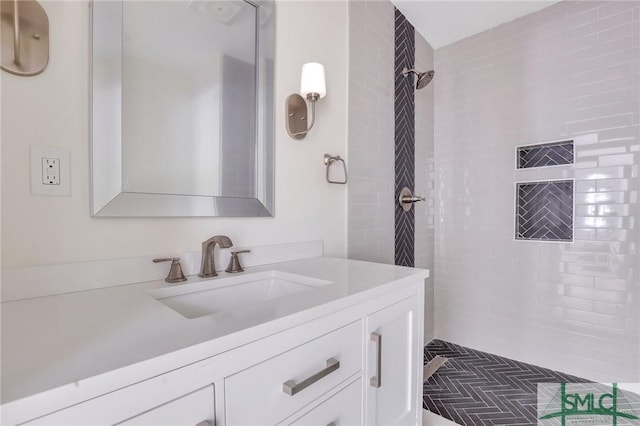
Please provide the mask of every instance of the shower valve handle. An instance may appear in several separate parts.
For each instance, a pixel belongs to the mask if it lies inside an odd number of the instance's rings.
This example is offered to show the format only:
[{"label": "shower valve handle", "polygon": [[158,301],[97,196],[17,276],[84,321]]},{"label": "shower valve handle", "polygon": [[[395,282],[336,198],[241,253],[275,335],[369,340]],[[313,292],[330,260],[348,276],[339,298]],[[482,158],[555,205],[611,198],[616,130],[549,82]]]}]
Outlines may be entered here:
[{"label": "shower valve handle", "polygon": [[414,196],[403,196],[401,199],[402,203],[414,203],[420,201],[425,201],[425,199],[424,197]]},{"label": "shower valve handle", "polygon": [[400,192],[398,200],[400,205],[405,212],[410,210],[413,204],[419,201],[425,201],[425,198],[423,197],[413,195],[411,190],[406,187],[404,187]]}]

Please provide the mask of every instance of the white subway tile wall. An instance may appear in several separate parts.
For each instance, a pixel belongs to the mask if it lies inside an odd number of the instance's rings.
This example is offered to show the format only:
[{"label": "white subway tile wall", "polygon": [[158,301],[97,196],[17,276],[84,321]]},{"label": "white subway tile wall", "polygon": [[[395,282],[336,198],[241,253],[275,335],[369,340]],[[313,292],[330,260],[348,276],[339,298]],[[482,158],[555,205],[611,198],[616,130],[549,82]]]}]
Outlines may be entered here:
[{"label": "white subway tile wall", "polygon": [[[394,190],[394,6],[390,1],[349,1],[349,8],[349,166],[350,180],[348,186],[348,258],[394,264],[395,223],[394,216],[396,197]],[[428,87],[416,92],[415,103],[415,129],[416,133],[415,150],[415,193],[427,197],[427,202],[415,204],[415,267],[426,268],[434,275],[434,213],[435,204],[433,82]],[[425,343],[434,338],[434,279],[429,277],[426,284],[425,327]],[[431,46],[416,32],[416,67],[421,70],[434,69],[434,52]]]},{"label": "white subway tile wall", "polygon": [[[435,149],[436,201],[435,258],[436,338],[599,381],[640,382],[640,210],[638,202],[640,155],[640,3],[628,1],[562,2],[435,51]],[[574,243],[514,241],[514,182],[576,178]],[[515,171],[515,146],[564,139],[575,139],[575,165]]]},{"label": "white subway tile wall", "polygon": [[[434,338],[435,309],[434,302],[434,278],[435,274],[434,265],[435,212],[434,138],[434,86],[437,82],[438,74],[436,74],[433,81],[426,87],[415,92],[415,186],[414,193],[425,197],[427,201],[414,204],[415,212],[415,266],[419,268],[425,268],[430,270],[430,276],[426,282],[425,295],[426,299],[424,328],[425,332],[425,344]],[[420,71],[426,71],[434,69],[434,51],[430,44],[416,31],[415,38],[415,67]]]},{"label": "white subway tile wall", "polygon": [[388,1],[350,1],[349,6],[349,37],[348,164],[349,170],[348,197],[347,252],[350,259],[363,260],[393,264],[394,260],[394,136],[394,6]]}]

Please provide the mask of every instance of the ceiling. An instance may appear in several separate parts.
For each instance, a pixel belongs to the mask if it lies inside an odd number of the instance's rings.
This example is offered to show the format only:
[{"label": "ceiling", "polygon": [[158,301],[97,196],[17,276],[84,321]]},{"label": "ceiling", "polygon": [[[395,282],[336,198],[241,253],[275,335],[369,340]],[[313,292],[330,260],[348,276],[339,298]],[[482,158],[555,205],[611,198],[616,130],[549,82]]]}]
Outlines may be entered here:
[{"label": "ceiling", "polygon": [[430,44],[435,49],[450,44],[454,42],[546,7],[557,1],[531,1],[523,0],[501,1],[463,1],[451,0],[447,1],[415,0],[391,0],[396,7],[400,10],[416,29]]}]

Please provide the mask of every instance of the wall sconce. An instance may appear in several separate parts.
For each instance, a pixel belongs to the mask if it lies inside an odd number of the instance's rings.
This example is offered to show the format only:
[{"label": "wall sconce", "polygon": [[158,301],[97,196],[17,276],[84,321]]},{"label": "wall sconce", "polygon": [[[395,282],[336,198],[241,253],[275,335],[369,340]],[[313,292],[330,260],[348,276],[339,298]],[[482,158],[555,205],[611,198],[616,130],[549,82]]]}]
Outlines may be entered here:
[{"label": "wall sconce", "polygon": [[[325,70],[323,65],[319,63],[305,63],[302,68],[300,95],[294,93],[287,97],[286,102],[286,125],[288,134],[291,138],[299,140],[304,138],[314,125],[315,121],[315,105],[318,99],[324,98],[326,95]],[[311,121],[307,128],[307,105],[302,95],[311,103]]]}]

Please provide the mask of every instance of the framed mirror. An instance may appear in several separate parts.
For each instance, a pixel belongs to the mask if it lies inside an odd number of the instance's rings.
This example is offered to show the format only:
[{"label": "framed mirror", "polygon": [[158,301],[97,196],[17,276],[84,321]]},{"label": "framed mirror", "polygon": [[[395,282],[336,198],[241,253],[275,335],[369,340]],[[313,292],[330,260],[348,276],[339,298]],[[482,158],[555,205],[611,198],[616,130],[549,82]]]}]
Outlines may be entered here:
[{"label": "framed mirror", "polygon": [[100,217],[272,216],[274,212],[274,149],[273,72],[275,32],[275,3],[237,0],[127,1],[96,1],[91,3],[91,125],[92,215]]}]

